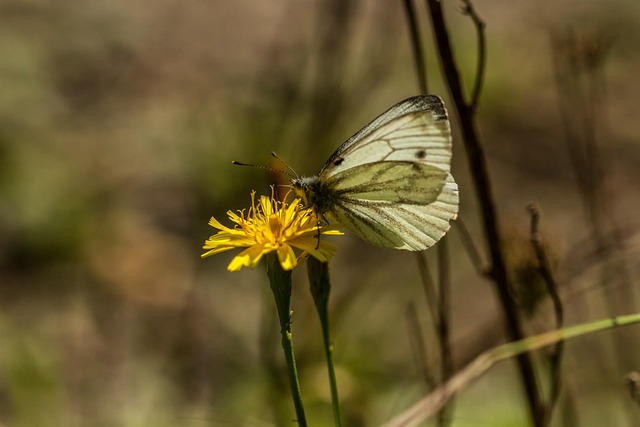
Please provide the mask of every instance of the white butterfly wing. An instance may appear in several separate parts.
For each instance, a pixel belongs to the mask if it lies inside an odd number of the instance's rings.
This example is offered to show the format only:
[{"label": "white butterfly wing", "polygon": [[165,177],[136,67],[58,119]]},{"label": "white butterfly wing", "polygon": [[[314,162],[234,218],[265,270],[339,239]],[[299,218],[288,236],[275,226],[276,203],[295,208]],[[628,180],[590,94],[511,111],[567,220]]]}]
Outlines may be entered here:
[{"label": "white butterfly wing", "polygon": [[457,216],[459,200],[457,185],[450,173],[451,155],[451,138],[449,122],[442,101],[434,96],[422,96],[408,99],[391,108],[351,138],[333,154],[320,173],[319,178],[332,194],[331,213],[335,219],[363,239],[383,247],[408,250],[423,250],[435,244],[449,229],[449,222]]},{"label": "white butterfly wing", "polygon": [[431,164],[450,172],[451,158],[451,133],[447,113],[442,101],[438,96],[427,95],[409,98],[393,106],[351,137],[334,152],[319,173],[320,178],[327,177],[361,164],[383,161],[405,160]]},{"label": "white butterfly wing", "polygon": [[[356,188],[342,188],[339,183],[334,189],[338,192],[331,213],[335,219],[355,234],[365,240],[383,247],[415,251],[427,249],[437,242],[450,228],[450,221],[457,216],[459,199],[457,186],[451,174],[444,172],[445,178],[441,179],[442,175],[437,173],[432,176],[426,176],[410,184],[384,182],[383,186],[387,189],[374,197],[367,197],[371,194]],[[420,185],[432,182],[432,187],[425,188]],[[373,188],[378,185],[378,180],[371,180]]]}]

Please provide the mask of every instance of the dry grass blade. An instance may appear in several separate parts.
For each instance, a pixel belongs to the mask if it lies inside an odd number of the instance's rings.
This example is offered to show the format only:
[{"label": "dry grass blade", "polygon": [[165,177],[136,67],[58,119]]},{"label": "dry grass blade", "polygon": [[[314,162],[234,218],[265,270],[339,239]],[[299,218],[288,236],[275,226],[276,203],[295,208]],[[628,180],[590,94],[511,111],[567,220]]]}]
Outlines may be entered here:
[{"label": "dry grass blade", "polygon": [[[586,323],[544,333],[514,342],[501,345],[488,350],[479,356],[445,383],[421,400],[382,426],[383,427],[414,427],[436,413],[455,395],[465,390],[478,378],[486,372],[496,363],[515,356],[569,339],[599,331],[617,327],[640,323],[640,313],[628,315]],[[637,382],[627,380],[628,384],[632,384],[632,397],[637,395]]]}]

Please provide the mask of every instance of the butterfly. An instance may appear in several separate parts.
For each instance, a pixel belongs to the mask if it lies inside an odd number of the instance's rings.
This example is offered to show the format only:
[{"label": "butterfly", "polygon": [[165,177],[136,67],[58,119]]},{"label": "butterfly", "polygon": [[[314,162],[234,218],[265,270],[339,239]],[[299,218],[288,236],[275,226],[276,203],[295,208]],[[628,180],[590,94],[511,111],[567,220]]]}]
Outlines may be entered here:
[{"label": "butterfly", "polygon": [[450,221],[457,217],[459,202],[458,187],[451,173],[452,139],[447,112],[441,99],[432,95],[411,97],[394,105],[352,136],[333,153],[316,176],[294,178],[292,182],[294,189],[307,205],[312,207],[320,218],[331,218],[364,240],[381,247],[414,251],[424,250],[435,244],[450,229]]}]

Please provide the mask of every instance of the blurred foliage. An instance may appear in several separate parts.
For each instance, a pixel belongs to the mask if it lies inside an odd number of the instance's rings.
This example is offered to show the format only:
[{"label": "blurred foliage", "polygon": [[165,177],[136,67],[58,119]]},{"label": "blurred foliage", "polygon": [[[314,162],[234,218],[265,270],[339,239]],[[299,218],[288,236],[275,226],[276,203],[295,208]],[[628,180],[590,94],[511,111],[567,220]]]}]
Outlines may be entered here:
[{"label": "blurred foliage", "polygon": [[[4,0],[0,5],[0,426],[121,426],[288,425],[292,417],[273,306],[263,270],[226,273],[227,254],[200,261],[200,246],[213,230],[207,226],[208,217],[243,208],[250,190],[267,193],[269,183],[282,179],[258,169],[231,167],[232,159],[283,169],[268,156],[274,150],[301,174],[314,173],[339,143],[391,104],[417,91],[401,5],[368,0],[265,3],[253,0],[234,2]],[[507,237],[513,278],[522,286],[534,331],[552,327],[528,249],[526,202],[536,200],[543,209],[541,233],[553,259],[569,323],[638,309],[638,168],[640,158],[637,81],[640,6],[633,0],[599,2],[566,1],[505,5],[478,1],[476,6],[488,25],[489,52],[487,78],[479,113],[502,222],[512,231]],[[343,408],[349,426],[377,425],[428,391],[419,374],[404,316],[408,301],[425,307],[417,266],[409,254],[383,251],[346,236],[333,263],[332,323]],[[636,425],[638,409],[624,389],[624,374],[638,370],[637,328],[589,337],[566,346],[564,402],[570,402],[581,425]],[[489,288],[469,263],[454,229],[451,234],[452,261],[453,347],[456,367],[502,339],[501,320]],[[303,271],[294,275],[294,335],[303,393],[313,425],[331,425],[320,333]],[[508,365],[480,381],[457,403],[452,425],[523,425],[526,413],[515,376]],[[575,169],[565,129],[567,116],[580,132],[572,138],[594,137],[599,163],[598,198],[585,198],[586,167]],[[470,88],[476,44],[471,25],[453,0],[446,5],[458,56]],[[482,249],[482,237],[461,144],[456,143],[453,168],[462,192],[462,215]],[[592,40],[607,45],[595,75],[559,67]],[[428,55],[430,91],[446,98],[433,55]],[[579,99],[597,121],[597,134],[588,133]],[[568,94],[566,80],[580,77],[582,86]],[[590,221],[586,206],[601,208],[597,221]],[[564,410],[560,408],[553,425],[564,425]],[[426,332],[430,317],[424,312],[419,316]],[[598,98],[588,97],[593,84],[598,84]],[[594,240],[594,228],[604,231],[602,240]]]}]

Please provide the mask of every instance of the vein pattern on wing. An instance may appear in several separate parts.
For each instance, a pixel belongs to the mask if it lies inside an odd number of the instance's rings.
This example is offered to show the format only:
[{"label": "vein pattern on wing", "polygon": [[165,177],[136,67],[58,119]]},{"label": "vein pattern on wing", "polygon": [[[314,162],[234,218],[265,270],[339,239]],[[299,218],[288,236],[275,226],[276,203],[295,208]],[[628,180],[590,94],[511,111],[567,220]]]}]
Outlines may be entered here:
[{"label": "vein pattern on wing", "polygon": [[369,164],[365,164],[354,167],[326,179],[324,184],[336,198],[348,200],[366,200],[373,201],[377,200],[396,203],[417,204],[428,204],[434,202],[441,192],[446,180],[448,172],[431,165],[401,161],[385,161]]},{"label": "vein pattern on wing", "polygon": [[428,122],[436,124],[439,129],[446,130],[447,142],[447,146],[451,146],[449,124],[446,110],[440,98],[432,95],[422,95],[406,99],[396,104],[380,115],[360,130],[353,135],[335,151],[322,168],[321,172],[333,165],[336,159],[344,158],[352,147],[359,145],[366,140],[376,139],[372,135],[374,132],[397,120],[403,116],[413,115],[411,113],[420,113],[431,117],[427,117]]},{"label": "vein pattern on wing", "polygon": [[360,140],[353,140],[359,133],[352,137],[338,150],[334,153],[321,170],[320,175],[326,177],[342,172],[357,165],[385,161],[407,161],[421,163],[427,163],[449,172],[451,161],[451,141],[449,123],[445,116],[441,119],[436,119],[436,114],[428,111],[417,111],[394,119],[362,136]]},{"label": "vein pattern on wing", "polygon": [[358,236],[377,245],[385,247],[408,250],[423,250],[435,244],[446,232],[450,227],[449,221],[457,216],[458,204],[458,190],[452,176],[448,174],[446,183],[435,201],[427,205],[341,198],[335,201],[330,210],[334,218]]},{"label": "vein pattern on wing", "polygon": [[313,206],[320,215],[327,213],[361,238],[382,247],[410,250],[422,250],[431,246],[443,236],[449,228],[449,222],[457,216],[459,199],[457,186],[451,174],[451,131],[445,108],[439,97],[426,95],[407,99],[393,106],[352,136],[332,154],[316,177],[295,178],[294,185],[303,195],[307,203]]},{"label": "vein pattern on wing", "polygon": [[458,189],[452,176],[447,172],[430,165],[406,162],[380,162],[352,168],[330,178],[324,183],[331,194],[330,212],[336,220],[362,238],[384,247],[392,247],[400,249],[419,250],[432,246],[449,228],[449,221],[456,216],[458,207]]}]

